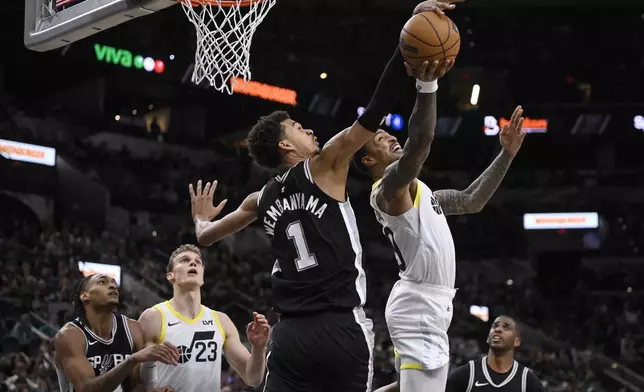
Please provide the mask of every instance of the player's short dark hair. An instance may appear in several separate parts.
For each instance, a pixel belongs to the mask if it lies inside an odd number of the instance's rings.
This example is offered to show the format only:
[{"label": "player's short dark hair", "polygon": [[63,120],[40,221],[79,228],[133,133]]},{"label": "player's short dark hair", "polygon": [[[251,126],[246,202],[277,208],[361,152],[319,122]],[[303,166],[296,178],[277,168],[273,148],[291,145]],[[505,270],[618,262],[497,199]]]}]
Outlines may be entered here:
[{"label": "player's short dark hair", "polygon": [[174,262],[177,256],[181,253],[188,251],[195,253],[201,257],[200,249],[196,246],[191,244],[183,244],[173,251],[169,258],[169,261],[166,268],[166,273],[172,272],[174,267]]},{"label": "player's short dark hair", "polygon": [[247,137],[247,142],[249,153],[255,162],[261,166],[273,169],[278,168],[282,162],[282,156],[278,148],[279,142],[284,138],[284,130],[281,123],[291,118],[286,111],[275,111],[268,115],[261,117],[256,124],[250,131]]},{"label": "player's short dark hair", "polygon": [[363,163],[362,159],[367,155],[367,151],[366,146],[362,146],[354,155],[352,159],[352,165],[354,170],[359,176],[371,178],[370,169]]},{"label": "player's short dark hair", "polygon": [[78,280],[74,286],[71,299],[73,304],[75,316],[83,323],[87,324],[86,314],[83,302],[80,298],[80,293],[87,291],[87,287],[88,283],[94,275],[89,275]]}]

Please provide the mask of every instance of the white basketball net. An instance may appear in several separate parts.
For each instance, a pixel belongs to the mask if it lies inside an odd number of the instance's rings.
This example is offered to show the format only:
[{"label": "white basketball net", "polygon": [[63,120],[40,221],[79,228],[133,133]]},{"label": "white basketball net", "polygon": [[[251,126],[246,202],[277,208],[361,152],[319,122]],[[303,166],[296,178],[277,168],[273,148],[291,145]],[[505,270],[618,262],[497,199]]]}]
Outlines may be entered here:
[{"label": "white basketball net", "polygon": [[[198,85],[206,78],[210,85],[221,92],[233,93],[233,86],[243,81],[244,85],[251,78],[250,63],[250,50],[254,33],[272,7],[276,4],[276,0],[209,0],[192,0],[192,6],[189,0],[183,0],[181,4],[185,13],[196,29],[197,45],[195,56],[195,64],[191,81]],[[224,3],[229,6],[220,6]]]}]

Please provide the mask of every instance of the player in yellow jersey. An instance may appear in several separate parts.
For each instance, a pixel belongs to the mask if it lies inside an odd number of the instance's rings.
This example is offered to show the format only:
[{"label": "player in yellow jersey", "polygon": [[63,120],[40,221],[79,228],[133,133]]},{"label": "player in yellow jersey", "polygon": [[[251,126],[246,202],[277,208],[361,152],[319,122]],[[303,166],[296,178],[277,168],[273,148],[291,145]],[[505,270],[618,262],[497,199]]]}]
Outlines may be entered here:
[{"label": "player in yellow jersey", "polygon": [[182,245],[172,253],[167,269],[167,277],[173,286],[173,298],[144,311],[139,320],[145,334],[148,344],[155,343],[168,342],[180,348],[181,354],[178,366],[167,365],[160,363],[147,363],[142,366],[140,374],[143,383],[147,386],[165,385],[170,386],[177,392],[219,392],[221,383],[221,356],[225,356],[229,364],[249,386],[257,387],[262,382],[266,365],[266,351],[270,330],[269,324],[263,315],[254,312],[254,320],[247,327],[247,336],[252,348],[250,354],[240,340],[238,330],[226,314],[209,309],[201,304],[200,289],[204,282],[204,266],[199,249],[192,245]]}]

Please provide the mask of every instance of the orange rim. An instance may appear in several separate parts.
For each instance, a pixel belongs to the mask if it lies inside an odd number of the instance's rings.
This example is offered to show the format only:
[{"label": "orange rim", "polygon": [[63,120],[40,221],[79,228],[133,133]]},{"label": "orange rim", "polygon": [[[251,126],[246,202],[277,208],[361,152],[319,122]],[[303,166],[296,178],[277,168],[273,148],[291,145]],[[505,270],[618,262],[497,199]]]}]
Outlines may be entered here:
[{"label": "orange rim", "polygon": [[206,5],[210,5],[229,8],[230,7],[248,7],[255,4],[260,3],[265,0],[242,0],[238,1],[234,0],[179,0],[194,7]]}]

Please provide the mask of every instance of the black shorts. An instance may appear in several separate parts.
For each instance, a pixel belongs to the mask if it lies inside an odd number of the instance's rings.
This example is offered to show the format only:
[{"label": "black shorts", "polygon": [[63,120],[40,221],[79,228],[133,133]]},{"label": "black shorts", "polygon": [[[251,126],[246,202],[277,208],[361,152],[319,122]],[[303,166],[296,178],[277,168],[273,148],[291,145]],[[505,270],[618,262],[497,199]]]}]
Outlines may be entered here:
[{"label": "black shorts", "polygon": [[272,330],[272,340],[269,348],[265,392],[361,392],[370,391],[373,377],[373,351],[374,343],[373,324],[364,314],[364,310],[360,309],[352,312],[338,313],[325,313],[302,317],[282,317]]}]

